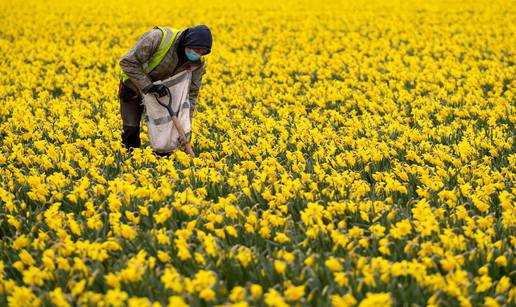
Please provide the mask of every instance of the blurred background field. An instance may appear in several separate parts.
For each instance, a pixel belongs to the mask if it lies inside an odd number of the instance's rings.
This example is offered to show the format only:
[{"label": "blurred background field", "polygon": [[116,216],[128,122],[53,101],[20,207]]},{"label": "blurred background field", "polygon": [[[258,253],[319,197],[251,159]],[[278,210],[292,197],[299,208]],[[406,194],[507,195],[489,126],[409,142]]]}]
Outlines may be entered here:
[{"label": "blurred background field", "polygon": [[[237,1],[60,1],[3,1],[0,9],[0,305],[65,305],[72,304],[144,306],[154,304],[224,305],[401,306],[512,305],[515,299],[515,177],[515,10],[513,1]],[[143,129],[144,146],[130,157],[120,145],[121,121],[117,96],[120,58],[144,32],[156,25],[183,28],[199,24],[209,25],[214,39],[193,123],[193,147],[199,157],[191,160],[182,151],[162,160],[153,156]]]}]

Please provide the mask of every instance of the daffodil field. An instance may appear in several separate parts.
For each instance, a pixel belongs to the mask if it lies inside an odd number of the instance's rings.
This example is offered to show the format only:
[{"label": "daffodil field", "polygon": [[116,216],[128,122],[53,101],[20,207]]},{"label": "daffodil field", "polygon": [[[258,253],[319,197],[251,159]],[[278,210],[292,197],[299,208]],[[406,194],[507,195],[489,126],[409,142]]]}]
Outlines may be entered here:
[{"label": "daffodil field", "polygon": [[[515,88],[516,6],[514,1],[491,0],[467,1],[400,1],[230,0],[167,1],[105,0],[71,1],[1,0],[0,13],[0,306],[186,306],[514,306],[516,302],[516,202]],[[193,120],[194,160],[181,150],[168,157],[156,157],[149,146],[145,118],[142,124],[143,147],[129,154],[120,142],[122,125],[118,92],[119,60],[144,32],[157,25],[185,28],[204,23],[212,30],[213,42]]]}]

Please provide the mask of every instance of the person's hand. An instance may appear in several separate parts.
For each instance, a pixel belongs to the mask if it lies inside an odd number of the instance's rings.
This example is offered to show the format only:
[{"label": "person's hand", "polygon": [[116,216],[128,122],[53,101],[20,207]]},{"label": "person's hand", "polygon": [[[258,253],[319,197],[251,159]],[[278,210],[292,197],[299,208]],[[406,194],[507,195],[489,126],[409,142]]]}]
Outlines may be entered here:
[{"label": "person's hand", "polygon": [[145,94],[149,94],[153,93],[158,95],[158,97],[162,97],[167,95],[167,88],[165,85],[161,84],[154,84],[147,89],[146,88]]},{"label": "person's hand", "polygon": [[[185,141],[184,143],[181,137],[178,137],[178,147],[184,147],[185,145]],[[189,142],[191,141],[191,132],[187,132],[185,136],[186,136],[186,141]]]}]

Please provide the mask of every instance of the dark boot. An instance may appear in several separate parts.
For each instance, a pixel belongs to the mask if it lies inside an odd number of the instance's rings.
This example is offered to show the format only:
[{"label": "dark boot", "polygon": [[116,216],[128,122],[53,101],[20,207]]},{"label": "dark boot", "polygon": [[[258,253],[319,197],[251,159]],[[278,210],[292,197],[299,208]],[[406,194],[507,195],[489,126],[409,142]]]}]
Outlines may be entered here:
[{"label": "dark boot", "polygon": [[122,143],[126,149],[127,148],[130,152],[133,148],[138,148],[141,146],[140,133],[140,129],[139,127],[135,127],[123,125],[122,142]]},{"label": "dark boot", "polygon": [[162,157],[167,157],[171,155],[170,151],[169,153],[161,153],[154,151],[153,151],[155,155]]}]

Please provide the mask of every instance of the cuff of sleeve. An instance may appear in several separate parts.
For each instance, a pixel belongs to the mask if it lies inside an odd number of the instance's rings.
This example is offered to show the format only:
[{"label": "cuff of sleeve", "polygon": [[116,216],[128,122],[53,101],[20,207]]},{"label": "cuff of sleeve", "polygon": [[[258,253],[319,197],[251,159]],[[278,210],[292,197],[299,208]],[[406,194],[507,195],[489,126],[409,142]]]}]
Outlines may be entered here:
[{"label": "cuff of sleeve", "polygon": [[141,90],[143,93],[147,93],[149,89],[153,86],[153,83],[151,82],[147,83],[146,83],[142,86]]}]

